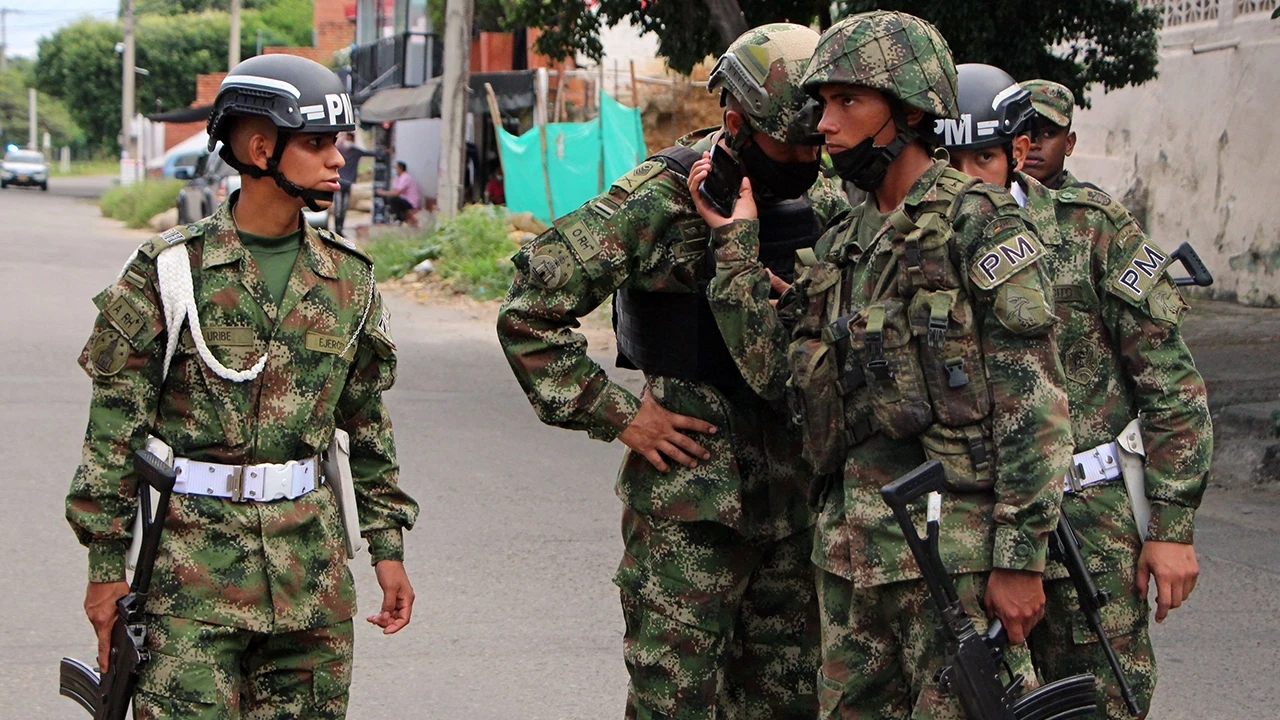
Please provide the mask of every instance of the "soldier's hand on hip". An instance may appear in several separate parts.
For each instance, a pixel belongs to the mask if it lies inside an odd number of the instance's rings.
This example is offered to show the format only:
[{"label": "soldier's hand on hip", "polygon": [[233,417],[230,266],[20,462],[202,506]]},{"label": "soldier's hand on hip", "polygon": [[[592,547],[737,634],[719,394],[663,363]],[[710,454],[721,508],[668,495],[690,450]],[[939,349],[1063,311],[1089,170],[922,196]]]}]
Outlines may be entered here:
[{"label": "soldier's hand on hip", "polygon": [[1041,573],[1007,569],[996,569],[991,571],[988,581],[985,598],[986,609],[1000,619],[1007,631],[1010,644],[1021,645],[1031,630],[1044,614],[1045,598]]},{"label": "soldier's hand on hip", "polygon": [[752,191],[750,180],[744,176],[739,191],[739,195],[733,207],[732,215],[727,218],[719,213],[697,189],[709,173],[711,168],[710,153],[704,152],[702,158],[694,163],[690,171],[688,186],[696,208],[706,224],[714,230],[737,220],[758,218],[758,212]]},{"label": "soldier's hand on hip", "polygon": [[629,425],[617,437],[631,449],[644,457],[662,473],[669,469],[663,455],[687,467],[696,468],[698,459],[707,460],[711,453],[682,431],[713,434],[717,431],[716,427],[700,419],[670,412],[661,406],[646,386],[642,396],[639,410]]},{"label": "soldier's hand on hip", "polygon": [[375,565],[375,574],[384,595],[380,612],[366,618],[369,623],[377,625],[383,629],[383,634],[394,634],[410,623],[415,595],[402,562],[394,560],[382,560]]},{"label": "soldier's hand on hip", "polygon": [[1163,622],[1171,609],[1179,607],[1188,597],[1197,583],[1199,571],[1197,558],[1193,545],[1175,542],[1147,541],[1143,546],[1138,563],[1136,580],[1139,594],[1144,600],[1148,597],[1150,581],[1154,575],[1157,593],[1156,597],[1157,607],[1155,618],[1156,622]]},{"label": "soldier's hand on hip", "polygon": [[103,672],[107,671],[112,628],[117,615],[116,601],[129,592],[129,584],[123,581],[114,582],[88,582],[84,603],[85,612],[97,635],[98,659],[98,667]]}]

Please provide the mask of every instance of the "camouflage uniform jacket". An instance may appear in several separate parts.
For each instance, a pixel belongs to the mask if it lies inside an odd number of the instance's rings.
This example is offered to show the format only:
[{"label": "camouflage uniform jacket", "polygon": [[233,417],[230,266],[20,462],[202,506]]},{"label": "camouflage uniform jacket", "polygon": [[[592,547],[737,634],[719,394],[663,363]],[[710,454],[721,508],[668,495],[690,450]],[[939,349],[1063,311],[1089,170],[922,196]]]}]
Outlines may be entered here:
[{"label": "camouflage uniform jacket", "polygon": [[[1027,194],[1026,209],[1049,252],[1043,263],[1054,283],[1060,355],[1065,372],[1077,453],[1115,439],[1129,421],[1141,414],[1146,461],[1145,486],[1153,509],[1147,537],[1157,541],[1192,542],[1194,517],[1207,481],[1212,448],[1212,433],[1205,386],[1179,331],[1186,304],[1166,273],[1170,255],[1155,245],[1121,204],[1100,190],[1079,186],[1053,191],[1020,172],[1017,177]],[[1113,570],[1137,556],[1138,537],[1122,480],[1090,486],[1064,503],[1073,525],[1086,542],[1086,555],[1099,573]]]},{"label": "camouflage uniform jacket", "polygon": [[[391,423],[380,395],[395,382],[395,355],[381,298],[373,282],[370,260],[335,235],[308,227],[280,306],[275,306],[255,262],[239,240],[231,211],[235,194],[209,218],[171,230],[143,245],[118,280],[93,300],[101,312],[79,361],[94,382],[82,459],[67,498],[67,517],[81,542],[89,548],[89,581],[102,582],[122,580],[136,502],[136,479],[131,470],[131,455],[151,433],[170,445],[177,457],[227,464],[281,463],[314,456],[326,448],[337,425],[351,434],[351,459],[362,529],[374,561],[403,558],[402,529],[413,526],[418,506],[399,488]],[[154,575],[147,611],[269,633],[328,626],[352,617],[355,599],[332,489],[326,485],[295,500],[239,503],[216,497],[174,494]],[[174,242],[183,242],[189,255],[199,317],[210,352],[229,369],[247,369],[265,352],[267,363],[257,379],[236,384],[216,376],[196,353],[187,322],[166,379],[162,380],[167,334],[158,288],[155,257]]]},{"label": "camouflage uniform jacket", "polygon": [[[1005,278],[1045,315],[1045,329],[1029,333],[1013,332],[999,320],[1000,288],[980,289],[972,279],[978,263],[1011,237],[1026,237],[1033,247],[1038,246],[1014,200],[993,186],[981,186],[965,195],[954,220],[950,256],[957,259],[974,308],[992,401],[991,423],[996,461],[994,486],[976,491],[949,488],[943,492],[942,556],[950,571],[958,573],[1000,568],[1042,571],[1046,564],[1047,534],[1055,525],[1062,491],[1061,475],[1072,450],[1063,377],[1050,331],[1048,282],[1032,255]],[[813,561],[822,569],[866,586],[917,578],[918,572],[892,514],[879,495],[880,488],[926,460],[921,438],[893,439],[879,432],[848,450],[841,481],[829,489],[818,519]],[[746,223],[736,222],[718,234],[717,273],[709,291],[720,327],[759,327],[753,347],[741,347],[734,353],[750,386],[773,397],[785,387],[791,328],[767,301],[762,271],[748,261],[755,253]],[[844,280],[850,287],[849,304],[856,307],[866,304],[891,257],[895,231],[889,215],[873,234],[861,227],[864,214],[878,215],[873,195],[838,226],[824,234],[815,248],[819,258],[845,264]],[[938,161],[920,177],[907,194],[902,208],[915,221],[935,196],[948,164]]]},{"label": "camouflage uniform jacket", "polygon": [[[587,432],[593,438],[611,442],[635,418],[639,400],[611,379],[587,354],[585,337],[575,331],[579,319],[604,303],[619,287],[658,292],[699,292],[698,268],[707,250],[710,235],[689,194],[687,180],[659,158],[647,161],[616,181],[609,190],[556,221],[555,226],[520,250],[513,258],[518,273],[498,316],[498,334],[509,362],[541,421],[549,424]],[[650,377],[648,386],[664,409],[706,420],[720,429],[717,435],[697,437],[712,456],[691,469],[673,463],[666,474],[654,469],[645,458],[629,451],[617,482],[616,493],[628,507],[645,514],[687,521],[712,520],[753,536],[783,537],[813,524],[803,498],[809,473],[799,454],[798,441],[781,408],[749,395],[730,397],[708,384],[667,377]],[[847,202],[834,185],[821,178],[808,193],[823,228],[848,211]],[[774,448],[743,448],[734,440],[739,426],[751,436],[765,438]],[[740,463],[745,456],[768,456],[771,469],[747,473]],[[713,139],[703,136],[692,148],[709,151]]]}]

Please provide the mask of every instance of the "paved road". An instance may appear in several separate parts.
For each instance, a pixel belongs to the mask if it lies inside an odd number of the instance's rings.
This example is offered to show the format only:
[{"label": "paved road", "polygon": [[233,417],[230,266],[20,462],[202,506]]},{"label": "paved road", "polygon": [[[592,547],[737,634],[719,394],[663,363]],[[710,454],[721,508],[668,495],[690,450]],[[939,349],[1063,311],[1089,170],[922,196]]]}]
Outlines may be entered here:
[{"label": "paved road", "polygon": [[[409,567],[420,597],[413,624],[390,639],[363,628],[359,633],[351,718],[532,719],[596,720],[620,716],[626,679],[620,657],[621,620],[611,576],[619,555],[618,506],[611,487],[621,449],[538,424],[497,349],[487,311],[425,306],[393,295],[394,331],[400,350],[400,380],[388,398],[396,420],[405,484],[424,506],[419,525],[408,537]],[[103,186],[102,180],[76,179],[53,184],[49,193],[0,191],[0,337],[6,338],[0,358],[0,467],[7,469],[0,515],[0,685],[4,718],[83,718],[83,713],[56,693],[56,661],[63,653],[90,659],[93,638],[81,611],[85,556],[62,519],[62,498],[76,464],[90,384],[74,362],[95,314],[89,298],[113,278],[125,257],[145,236],[102,219],[84,197]],[[1221,491],[1210,494],[1199,527],[1203,577],[1192,602],[1155,633],[1164,671],[1153,717],[1190,720],[1271,717],[1280,703],[1275,681],[1280,661],[1280,502],[1275,492]],[[373,612],[378,598],[370,569],[355,565],[364,613]]]}]

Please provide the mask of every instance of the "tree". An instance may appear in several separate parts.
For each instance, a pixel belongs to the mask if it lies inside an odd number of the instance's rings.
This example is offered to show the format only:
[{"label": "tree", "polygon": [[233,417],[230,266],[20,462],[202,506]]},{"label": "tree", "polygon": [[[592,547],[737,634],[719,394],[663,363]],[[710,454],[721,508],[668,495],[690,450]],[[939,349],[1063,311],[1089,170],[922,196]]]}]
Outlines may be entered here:
[{"label": "tree", "polygon": [[[1097,83],[1107,90],[1140,84],[1157,76],[1159,13],[1129,0],[1080,0],[1066,5],[1054,0],[956,2],[952,0],[838,0],[836,18],[876,8],[903,10],[933,22],[947,39],[957,62],[983,62],[1000,66],[1017,78],[1048,78],[1064,84],[1075,93],[1079,106],[1088,107],[1087,88]],[[508,23],[544,28],[536,49],[556,60],[580,53],[598,61],[602,54],[599,36],[601,28],[626,20],[645,32],[658,35],[659,51],[679,72],[686,72],[710,55],[719,55],[744,28],[781,21],[830,26],[830,4],[822,0],[601,0],[589,7],[583,0],[502,0],[509,3]]]},{"label": "tree", "polygon": [[[19,64],[0,74],[0,148],[10,144],[25,145],[28,139],[29,117],[28,79],[22,66]],[[37,105],[38,123],[37,128],[41,133],[48,132],[55,146],[69,145],[76,146],[83,144],[84,136],[71,117],[65,106],[45,93],[38,93]]]},{"label": "tree", "polygon": [[[66,26],[39,42],[34,78],[37,88],[63,100],[92,148],[118,148],[122,65],[114,46],[123,39],[121,26],[116,22],[84,18]],[[212,11],[177,15],[142,15],[137,20],[136,65],[150,73],[137,79],[137,110],[146,113],[155,112],[158,105],[170,109],[188,106],[195,98],[197,74],[225,71],[228,51],[229,14]],[[261,27],[265,45],[293,45],[294,38],[265,23],[261,11],[242,12],[242,36],[252,38]],[[243,45],[245,57],[253,54],[254,44]]]}]

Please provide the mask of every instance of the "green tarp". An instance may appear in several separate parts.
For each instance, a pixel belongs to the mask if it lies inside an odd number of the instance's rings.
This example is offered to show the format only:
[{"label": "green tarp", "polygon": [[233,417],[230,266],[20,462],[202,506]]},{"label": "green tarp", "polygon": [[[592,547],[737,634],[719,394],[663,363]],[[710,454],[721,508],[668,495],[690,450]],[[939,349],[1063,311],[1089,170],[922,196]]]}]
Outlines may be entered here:
[{"label": "green tarp", "polygon": [[[539,129],[535,127],[516,137],[500,127],[496,128],[503,166],[505,193],[509,209],[515,212],[531,211],[538,219],[548,222],[571,211],[606,188],[607,184],[631,170],[647,156],[639,110],[621,105],[606,94],[601,94],[601,116],[583,123],[550,123],[546,125],[547,151],[543,159]],[[547,178],[550,182],[552,208],[548,207]]]}]

